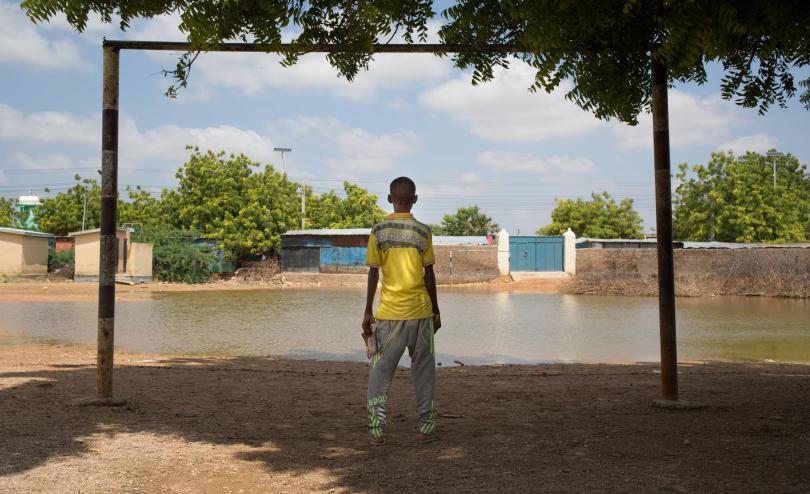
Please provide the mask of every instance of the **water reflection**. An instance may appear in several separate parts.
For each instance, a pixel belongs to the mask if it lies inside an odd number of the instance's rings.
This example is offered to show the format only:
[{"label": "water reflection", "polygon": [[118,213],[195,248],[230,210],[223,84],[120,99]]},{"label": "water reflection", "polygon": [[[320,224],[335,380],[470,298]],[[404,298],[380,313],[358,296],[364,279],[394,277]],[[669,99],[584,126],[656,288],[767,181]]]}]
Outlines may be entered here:
[{"label": "water reflection", "polygon": [[[117,303],[116,344],[139,352],[220,355],[269,355],[274,357],[365,360],[359,335],[364,293],[352,290],[204,292],[154,294],[151,300]],[[549,361],[656,361],[658,357],[658,311],[656,298],[608,297],[532,294],[442,292],[441,297],[444,326],[437,337],[438,357],[446,366],[456,360],[471,364],[494,363],[531,363]],[[679,357],[685,359],[810,361],[810,301],[757,298],[721,297],[677,300]],[[94,343],[96,338],[96,307],[94,303],[58,302],[0,302],[0,342],[39,342],[62,341]]]}]

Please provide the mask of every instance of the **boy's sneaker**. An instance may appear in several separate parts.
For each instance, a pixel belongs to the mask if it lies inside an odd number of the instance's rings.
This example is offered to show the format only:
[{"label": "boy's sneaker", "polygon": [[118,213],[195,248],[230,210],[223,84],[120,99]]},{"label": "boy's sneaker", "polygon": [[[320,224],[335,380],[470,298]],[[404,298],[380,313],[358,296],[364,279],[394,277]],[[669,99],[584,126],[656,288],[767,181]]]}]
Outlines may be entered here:
[{"label": "boy's sneaker", "polygon": [[430,433],[426,433],[418,432],[419,441],[421,444],[425,444],[434,442],[439,441],[440,437],[436,431]]},{"label": "boy's sneaker", "polygon": [[374,446],[381,446],[385,445],[386,441],[386,437],[382,435],[375,437],[373,434],[369,433],[368,440],[369,445]]}]

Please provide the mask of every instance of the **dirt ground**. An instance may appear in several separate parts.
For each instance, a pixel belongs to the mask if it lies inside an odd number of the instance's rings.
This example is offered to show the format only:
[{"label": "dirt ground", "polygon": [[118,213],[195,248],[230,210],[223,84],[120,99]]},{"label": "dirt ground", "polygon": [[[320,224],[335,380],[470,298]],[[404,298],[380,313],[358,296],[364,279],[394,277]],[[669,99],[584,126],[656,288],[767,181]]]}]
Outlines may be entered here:
[{"label": "dirt ground", "polygon": [[650,404],[658,394],[659,374],[652,364],[504,366],[439,368],[438,384],[441,442],[418,445],[413,434],[416,416],[407,369],[399,370],[392,390],[389,444],[375,450],[365,444],[365,390],[367,366],[355,363],[274,360],[258,358],[213,359],[116,353],[116,396],[127,400],[126,407],[79,407],[73,399],[93,396],[95,385],[93,346],[0,346],[0,492],[276,492],[459,492],[810,492],[810,366],[769,363],[729,363],[681,364],[681,397],[706,404],[699,410],[664,410]]},{"label": "dirt ground", "polygon": [[[247,291],[324,288],[333,289],[349,289],[356,290],[365,288],[365,275],[306,274],[306,276],[288,276],[292,281],[279,284],[236,281],[232,280],[200,284],[166,283],[157,282],[134,285],[116,284],[116,300],[145,300],[150,298],[152,293],[173,292],[218,291]],[[18,301],[22,302],[39,301],[96,301],[98,297],[98,283],[77,283],[70,280],[43,280],[17,280],[0,282],[0,301]],[[500,292],[543,293],[558,293],[566,280],[553,279],[527,280],[516,283],[506,276],[489,282],[450,286],[440,286],[440,290]]]}]

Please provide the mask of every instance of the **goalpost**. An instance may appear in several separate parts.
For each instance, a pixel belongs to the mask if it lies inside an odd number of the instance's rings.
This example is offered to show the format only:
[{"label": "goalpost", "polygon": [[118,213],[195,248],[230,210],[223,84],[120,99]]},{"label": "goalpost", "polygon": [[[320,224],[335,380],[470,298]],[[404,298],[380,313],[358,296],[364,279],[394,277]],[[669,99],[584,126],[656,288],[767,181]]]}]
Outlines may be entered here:
[{"label": "goalpost", "polygon": [[[104,39],[103,47],[102,158],[100,257],[98,307],[97,377],[97,396],[85,402],[97,405],[121,405],[124,401],[113,397],[114,328],[115,324],[115,277],[117,265],[115,253],[117,219],[118,173],[119,75],[120,54],[121,50],[190,51],[190,43],[180,42],[119,41]],[[666,67],[652,59],[652,108],[654,127],[654,140],[656,211],[659,227],[657,233],[659,268],[659,302],[662,380],[662,398],[666,401],[678,401],[675,323],[674,275],[672,244],[671,201]],[[515,53],[517,49],[508,45],[490,45],[479,47],[445,44],[376,44],[373,53],[424,53],[439,54],[480,52],[493,53]],[[268,53],[267,46],[250,43],[222,43],[206,51]],[[306,51],[325,53],[346,51],[335,45],[318,45]],[[273,52],[294,49],[290,44],[280,44]]]}]

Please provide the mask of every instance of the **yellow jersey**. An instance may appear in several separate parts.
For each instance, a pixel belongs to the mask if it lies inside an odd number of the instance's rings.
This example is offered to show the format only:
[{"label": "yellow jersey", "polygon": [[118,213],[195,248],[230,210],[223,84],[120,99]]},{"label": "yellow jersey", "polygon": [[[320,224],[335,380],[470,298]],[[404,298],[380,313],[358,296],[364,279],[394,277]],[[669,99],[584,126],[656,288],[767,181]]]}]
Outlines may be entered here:
[{"label": "yellow jersey", "polygon": [[375,315],[376,320],[407,320],[433,318],[433,308],[425,286],[424,275],[424,268],[435,263],[431,232],[429,227],[415,220],[411,213],[394,213],[373,227],[369,238],[365,262],[367,266],[380,268],[382,273],[382,291],[380,297],[380,304]]}]

